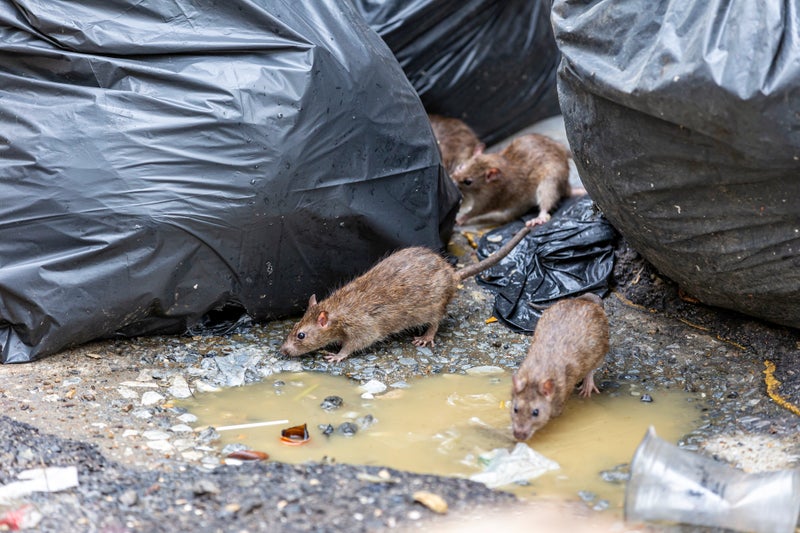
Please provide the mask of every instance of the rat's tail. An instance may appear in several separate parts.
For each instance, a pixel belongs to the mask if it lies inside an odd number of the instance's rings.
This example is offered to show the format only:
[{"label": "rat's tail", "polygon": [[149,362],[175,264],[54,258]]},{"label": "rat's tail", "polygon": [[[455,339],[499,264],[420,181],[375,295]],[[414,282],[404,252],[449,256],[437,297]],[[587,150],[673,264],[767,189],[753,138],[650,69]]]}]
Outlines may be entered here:
[{"label": "rat's tail", "polygon": [[475,275],[495,265],[503,258],[511,252],[516,246],[532,229],[528,226],[524,226],[507,242],[503,246],[486,258],[475,264],[465,267],[457,272],[460,280],[463,280]]}]

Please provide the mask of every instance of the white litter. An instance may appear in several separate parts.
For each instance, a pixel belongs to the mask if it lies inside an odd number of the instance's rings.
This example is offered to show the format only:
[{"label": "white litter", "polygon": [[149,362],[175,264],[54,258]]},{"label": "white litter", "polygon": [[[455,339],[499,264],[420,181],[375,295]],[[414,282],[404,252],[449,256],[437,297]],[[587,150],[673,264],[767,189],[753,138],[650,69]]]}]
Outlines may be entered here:
[{"label": "white litter", "polygon": [[471,480],[481,482],[490,488],[494,488],[513,483],[533,479],[551,470],[556,470],[560,468],[558,463],[533,450],[526,443],[517,443],[512,452],[504,448],[499,448],[480,455],[480,461],[486,465],[484,471],[469,476]]}]

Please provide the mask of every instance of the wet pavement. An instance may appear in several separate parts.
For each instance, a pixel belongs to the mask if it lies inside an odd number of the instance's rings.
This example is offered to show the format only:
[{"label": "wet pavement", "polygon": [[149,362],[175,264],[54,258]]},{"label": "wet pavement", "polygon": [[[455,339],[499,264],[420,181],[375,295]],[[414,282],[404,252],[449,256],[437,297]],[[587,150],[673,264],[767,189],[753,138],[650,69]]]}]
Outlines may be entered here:
[{"label": "wet pavement", "polygon": [[[36,494],[0,504],[0,514],[32,503],[39,513],[38,526],[41,530],[129,531],[204,530],[369,531],[396,528],[464,527],[477,517],[503,514],[512,529],[531,511],[551,504],[525,502],[507,511],[514,497],[463,479],[418,475],[384,468],[323,464],[293,466],[272,462],[226,464],[215,430],[198,426],[196,418],[179,406],[180,401],[194,394],[256,382],[280,372],[312,371],[345,376],[357,383],[377,382],[388,390],[403,388],[409,380],[447,373],[466,373],[480,367],[495,367],[512,373],[524,358],[530,338],[513,332],[490,320],[493,295],[468,279],[449,307],[433,348],[413,347],[410,335],[398,335],[340,363],[329,363],[317,355],[291,359],[276,353],[293,321],[289,320],[254,325],[245,318],[228,333],[154,337],[96,342],[57,354],[33,364],[0,366],[0,463],[0,485],[10,483],[22,468],[73,464],[79,467],[80,488],[70,491]],[[800,452],[800,376],[796,371],[800,353],[800,332],[704,306],[661,277],[621,240],[615,268],[615,288],[604,300],[611,326],[611,349],[595,379],[604,394],[621,388],[657,398],[658,390],[687,390],[701,410],[701,422],[678,441],[686,449],[697,450],[750,471],[793,467]],[[577,496],[555,515],[573,527],[584,525],[625,530],[616,517],[594,511]],[[451,511],[443,517],[413,499],[419,489],[436,493],[446,498]],[[466,236],[456,232],[450,247],[462,265],[476,260]]]}]

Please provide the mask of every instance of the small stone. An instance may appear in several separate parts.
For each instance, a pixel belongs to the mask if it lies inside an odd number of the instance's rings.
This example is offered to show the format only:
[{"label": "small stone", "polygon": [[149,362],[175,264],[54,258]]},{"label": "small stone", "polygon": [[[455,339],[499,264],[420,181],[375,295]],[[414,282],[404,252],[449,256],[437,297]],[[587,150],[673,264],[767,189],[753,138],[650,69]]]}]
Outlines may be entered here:
[{"label": "small stone", "polygon": [[373,379],[362,385],[359,388],[359,390],[373,394],[378,394],[385,391],[387,387],[383,382]]},{"label": "small stone", "polygon": [[189,426],[185,424],[178,424],[171,427],[170,426],[170,430],[174,433],[189,433],[193,432],[193,429]]},{"label": "small stone", "polygon": [[149,410],[145,409],[138,409],[132,412],[133,416],[140,419],[148,419],[152,417],[153,416],[151,412]]},{"label": "small stone", "polygon": [[165,452],[173,450],[173,446],[169,441],[165,440],[151,440],[146,443],[146,446],[154,450],[159,451]]},{"label": "small stone", "polygon": [[583,501],[587,503],[588,503],[592,501],[596,498],[596,494],[590,491],[584,490],[582,490],[578,492],[578,494],[579,498]]},{"label": "small stone", "polygon": [[329,411],[335,410],[339,408],[343,405],[343,399],[338,396],[329,396],[324,399],[320,405],[324,410]]},{"label": "small stone", "polygon": [[118,387],[118,391],[121,396],[126,399],[139,399],[139,394],[131,389],[127,387]]},{"label": "small stone", "polygon": [[127,381],[123,381],[125,382],[120,383],[121,386],[135,388],[158,388],[158,384],[151,382]]},{"label": "small stone", "polygon": [[183,399],[191,397],[192,395],[191,391],[187,382],[185,378],[181,375],[177,375],[173,377],[171,386],[167,390],[167,392],[176,398]]},{"label": "small stone", "polygon": [[400,389],[405,389],[410,388],[410,386],[407,382],[403,381],[399,381],[390,385],[390,387]]},{"label": "small stone", "polygon": [[593,506],[593,510],[598,511],[602,511],[606,510],[610,507],[610,503],[608,500],[602,499],[601,499]]},{"label": "small stone", "polygon": [[170,437],[169,433],[159,430],[149,430],[143,432],[142,435],[145,439],[150,440],[162,440],[169,439]]},{"label": "small stone", "polygon": [[408,513],[407,516],[409,520],[415,520],[413,521],[419,520],[422,516],[421,512],[417,511],[418,510],[413,510]]},{"label": "small stone", "polygon": [[185,460],[190,461],[199,461],[203,457],[203,453],[198,451],[185,451],[180,454]]},{"label": "small stone", "polygon": [[321,430],[322,434],[327,436],[331,435],[334,431],[334,427],[330,424],[319,424],[318,428]]},{"label": "small stone", "polygon": [[645,393],[641,395],[640,400],[642,402],[648,403],[652,403],[653,402],[653,398],[649,394]]},{"label": "small stone", "polygon": [[403,357],[398,360],[398,363],[404,366],[408,366],[410,367],[415,366],[417,365],[417,361],[415,359],[406,357]]},{"label": "small stone", "polygon": [[374,394],[368,392],[364,392],[360,397],[365,400],[372,400],[375,398]]},{"label": "small stone", "polygon": [[200,479],[193,485],[192,489],[195,495],[212,494],[219,494],[221,491],[217,484],[210,480],[206,479]]},{"label": "small stone", "polygon": [[141,404],[147,406],[155,405],[164,401],[165,397],[159,393],[154,391],[147,391],[142,395]]},{"label": "small stone", "polygon": [[125,429],[122,435],[123,438],[128,438],[132,437],[137,436],[139,435],[139,431],[131,429]]},{"label": "small stone", "polygon": [[346,422],[341,424],[338,428],[338,432],[346,436],[351,437],[355,435],[358,431],[358,427],[354,423],[350,422]]},{"label": "small stone", "polygon": [[375,424],[377,421],[372,414],[368,414],[363,417],[358,418],[356,421],[357,425],[363,430],[368,428]]},{"label": "small stone", "polygon": [[184,413],[178,417],[179,420],[187,424],[195,423],[198,419],[196,415],[189,413]]},{"label": "small stone", "polygon": [[210,392],[217,392],[221,390],[220,388],[201,380],[198,380],[194,382],[195,389],[199,392],[207,393]]},{"label": "small stone", "polygon": [[122,504],[130,507],[138,503],[138,493],[134,490],[126,490],[119,496],[119,500]]},{"label": "small stone", "polygon": [[430,348],[421,346],[416,349],[417,353],[427,356],[432,356],[433,354],[432,350]]}]

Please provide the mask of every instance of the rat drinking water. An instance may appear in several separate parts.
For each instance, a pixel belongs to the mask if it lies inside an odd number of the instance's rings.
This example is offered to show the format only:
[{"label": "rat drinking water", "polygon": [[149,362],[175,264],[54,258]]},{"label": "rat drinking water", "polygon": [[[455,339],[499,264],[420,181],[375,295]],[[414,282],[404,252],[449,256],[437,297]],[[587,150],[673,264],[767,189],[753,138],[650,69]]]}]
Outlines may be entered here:
[{"label": "rat drinking water", "polygon": [[583,380],[580,390],[581,397],[589,397],[593,392],[599,392],[594,383],[593,372],[601,364],[609,346],[609,331],[608,320],[600,298],[588,292],[580,297],[560,300],[545,310],[538,322],[526,357],[512,378],[512,407],[511,418],[514,437],[520,441],[525,441],[550,420],[560,414],[578,382]]},{"label": "rat drinking water", "polygon": [[512,238],[493,254],[478,263],[456,270],[435,251],[422,247],[405,248],[391,254],[362,275],[335,291],[325,300],[318,302],[315,295],[311,295],[305,315],[295,325],[280,349],[281,354],[299,356],[332,344],[342,344],[338,353],[328,353],[326,359],[333,362],[341,361],[354,352],[361,350],[390,335],[418,326],[428,325],[423,335],[414,338],[413,343],[417,346],[434,345],[434,338],[447,307],[462,281],[491,267],[509,253],[531,229],[523,226]]},{"label": "rat drinking water", "polygon": [[551,213],[561,199],[569,196],[571,192],[569,181],[569,151],[562,145],[546,136],[535,134],[526,134],[515,139],[500,153],[478,153],[459,166],[452,175],[464,198],[464,208],[457,220],[457,224],[502,224],[521,216],[536,206],[540,209],[537,217],[525,223],[531,227],[548,222]]}]

